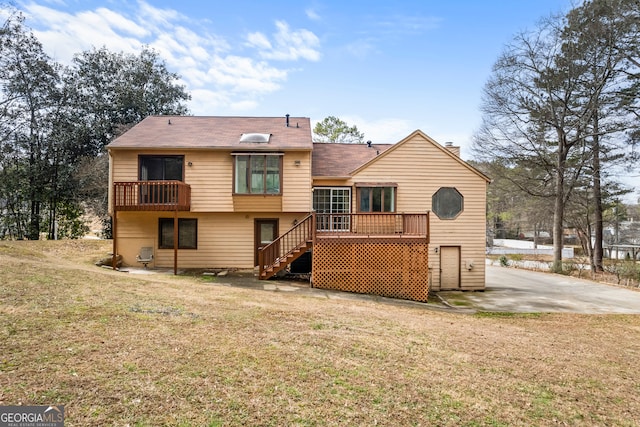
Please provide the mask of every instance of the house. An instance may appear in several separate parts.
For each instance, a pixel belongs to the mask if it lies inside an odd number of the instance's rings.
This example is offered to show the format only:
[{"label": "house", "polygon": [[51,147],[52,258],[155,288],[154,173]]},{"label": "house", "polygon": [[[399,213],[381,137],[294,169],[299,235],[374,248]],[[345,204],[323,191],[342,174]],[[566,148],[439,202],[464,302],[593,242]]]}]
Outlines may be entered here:
[{"label": "house", "polygon": [[313,286],[425,301],[430,289],[484,290],[485,216],[487,177],[460,159],[458,147],[440,145],[419,130],[394,145],[312,143],[310,118],[287,117],[226,117],[150,116],[108,145],[110,165],[109,209],[113,219],[114,252],[122,256],[124,264],[133,265],[141,247],[154,248],[150,267],[197,268],[259,268],[259,278],[267,278],[288,267],[302,255],[310,256]]}]

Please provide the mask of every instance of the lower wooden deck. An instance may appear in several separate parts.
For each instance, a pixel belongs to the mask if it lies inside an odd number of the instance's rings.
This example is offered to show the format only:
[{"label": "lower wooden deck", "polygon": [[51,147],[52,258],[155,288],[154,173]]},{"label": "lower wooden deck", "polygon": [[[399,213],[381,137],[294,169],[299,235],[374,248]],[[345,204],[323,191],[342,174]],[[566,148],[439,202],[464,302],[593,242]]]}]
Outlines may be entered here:
[{"label": "lower wooden deck", "polygon": [[367,237],[360,236],[344,237],[326,237],[318,235],[313,249],[312,262],[312,286],[318,288],[377,295],[423,302],[427,301],[429,290],[428,259],[428,244],[425,238],[417,238],[385,236]]}]

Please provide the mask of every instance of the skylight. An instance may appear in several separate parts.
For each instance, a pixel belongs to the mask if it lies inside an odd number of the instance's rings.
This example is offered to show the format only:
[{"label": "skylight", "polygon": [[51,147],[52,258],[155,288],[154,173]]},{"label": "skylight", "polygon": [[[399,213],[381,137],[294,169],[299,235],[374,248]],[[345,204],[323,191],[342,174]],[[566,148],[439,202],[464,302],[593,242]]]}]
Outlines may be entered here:
[{"label": "skylight", "polygon": [[259,143],[268,143],[270,138],[271,134],[261,133],[243,133],[240,138],[240,142]]}]

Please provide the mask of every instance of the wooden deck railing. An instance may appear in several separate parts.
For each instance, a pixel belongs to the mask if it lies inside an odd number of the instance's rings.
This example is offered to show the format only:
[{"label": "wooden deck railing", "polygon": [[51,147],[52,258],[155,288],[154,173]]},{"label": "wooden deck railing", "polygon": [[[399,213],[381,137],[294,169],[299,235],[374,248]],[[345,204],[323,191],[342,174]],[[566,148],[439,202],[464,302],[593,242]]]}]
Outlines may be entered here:
[{"label": "wooden deck railing", "polygon": [[133,182],[114,182],[114,209],[121,211],[190,211],[191,190],[190,186],[180,181],[135,181]]},{"label": "wooden deck railing", "polygon": [[337,237],[346,236],[357,236],[370,237],[374,236],[419,237],[423,237],[428,238],[429,232],[429,217],[428,213],[413,214],[401,213],[348,213],[343,214],[316,214],[317,232],[319,236],[333,236]]},{"label": "wooden deck railing", "polygon": [[407,237],[423,239],[429,244],[429,213],[416,214],[394,213],[386,214],[382,213],[368,214],[323,214],[311,213],[292,228],[272,242],[260,249],[258,254],[259,272],[259,278],[267,279],[284,268],[300,256],[315,243],[317,239],[333,237],[398,238]]}]

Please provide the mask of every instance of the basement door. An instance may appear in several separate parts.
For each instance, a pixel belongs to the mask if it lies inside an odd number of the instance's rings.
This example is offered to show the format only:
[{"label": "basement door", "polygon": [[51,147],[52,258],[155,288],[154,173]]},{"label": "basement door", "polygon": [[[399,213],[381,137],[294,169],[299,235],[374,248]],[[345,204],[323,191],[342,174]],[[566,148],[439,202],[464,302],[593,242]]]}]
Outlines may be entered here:
[{"label": "basement door", "polygon": [[254,251],[254,265],[258,266],[258,252],[260,248],[267,245],[273,241],[278,237],[278,219],[255,219],[255,223],[254,228],[255,232],[254,243],[255,250]]},{"label": "basement door", "polygon": [[461,266],[460,253],[460,247],[456,246],[440,246],[440,289],[443,290],[460,289],[460,270]]}]

